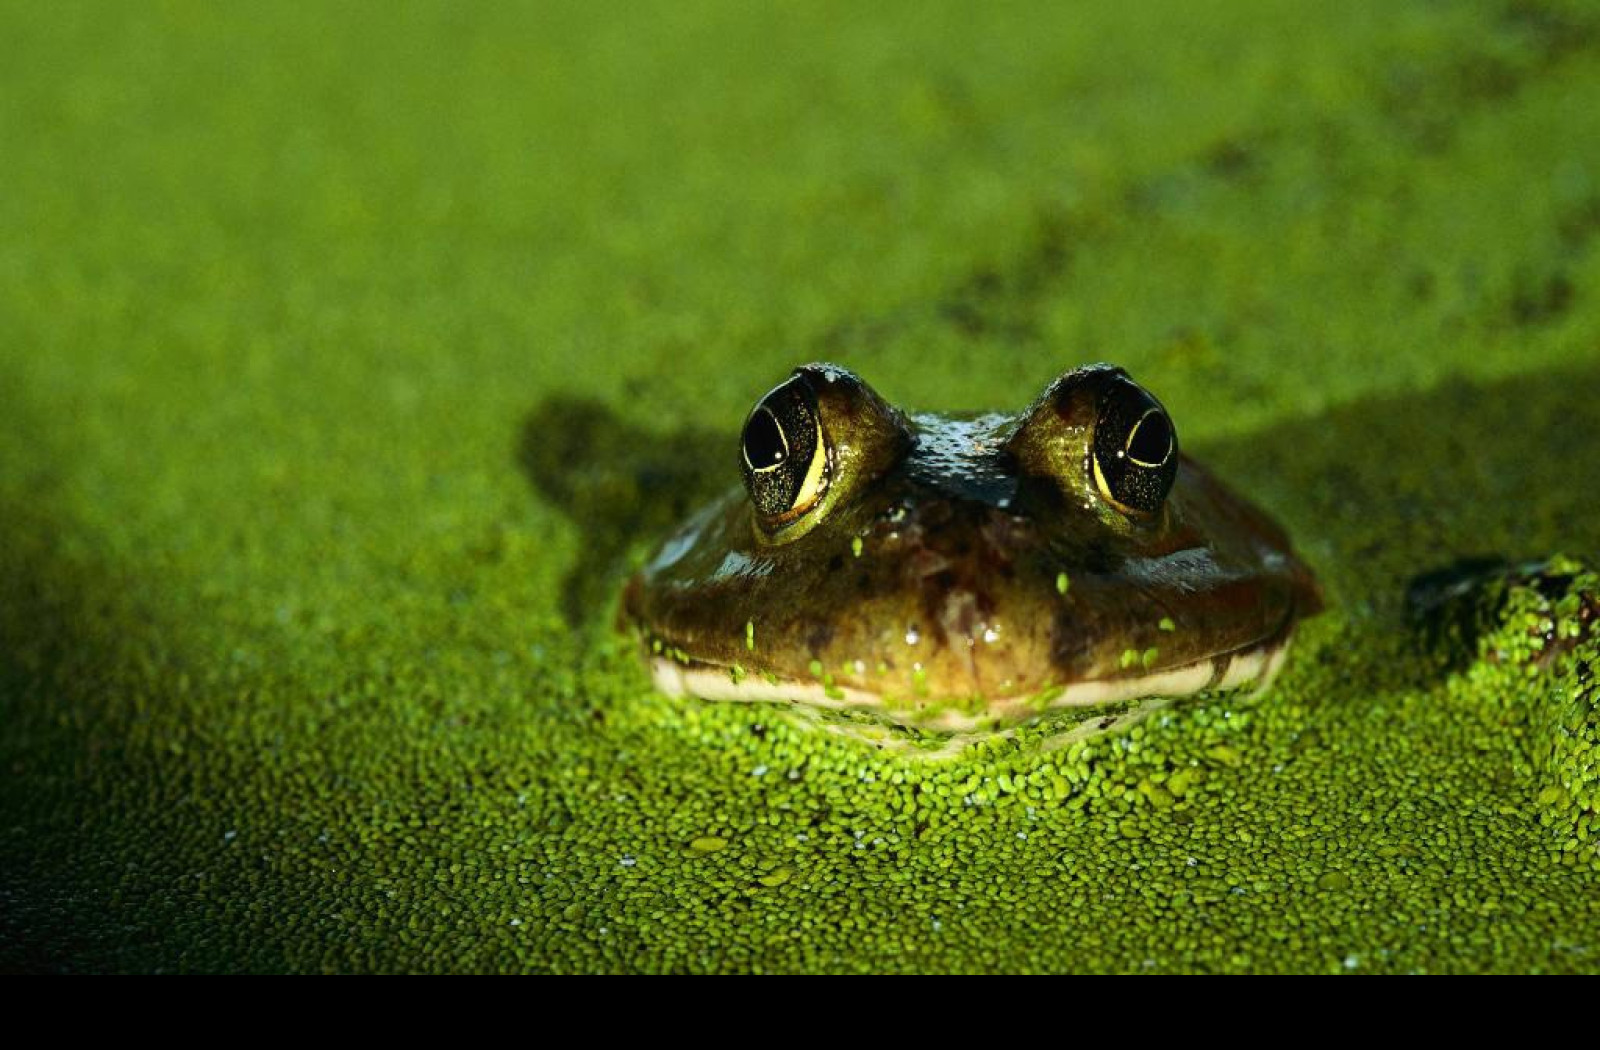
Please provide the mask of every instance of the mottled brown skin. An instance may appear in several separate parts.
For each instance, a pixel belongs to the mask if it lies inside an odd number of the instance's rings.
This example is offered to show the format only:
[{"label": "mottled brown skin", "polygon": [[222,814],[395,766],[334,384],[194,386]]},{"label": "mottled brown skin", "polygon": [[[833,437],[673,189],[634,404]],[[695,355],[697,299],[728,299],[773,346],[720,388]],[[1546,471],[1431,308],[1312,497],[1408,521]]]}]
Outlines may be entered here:
[{"label": "mottled brown skin", "polygon": [[[650,638],[692,662],[815,683],[818,664],[836,685],[882,695],[887,706],[917,698],[1016,698],[1068,683],[1143,675],[1233,653],[1281,636],[1321,605],[1314,580],[1276,524],[1192,460],[1181,456],[1172,489],[1158,513],[1138,514],[1116,506],[1097,491],[1089,451],[1096,393],[1115,369],[1096,365],[1063,375],[1019,418],[992,415],[973,419],[900,415],[853,376],[829,365],[798,370],[815,387],[835,457],[833,481],[801,533],[766,532],[739,487],[692,519],[625,588],[623,612]],[[1154,649],[1154,659],[1128,666],[1124,653]],[[754,625],[754,648],[747,645],[747,623]]]}]

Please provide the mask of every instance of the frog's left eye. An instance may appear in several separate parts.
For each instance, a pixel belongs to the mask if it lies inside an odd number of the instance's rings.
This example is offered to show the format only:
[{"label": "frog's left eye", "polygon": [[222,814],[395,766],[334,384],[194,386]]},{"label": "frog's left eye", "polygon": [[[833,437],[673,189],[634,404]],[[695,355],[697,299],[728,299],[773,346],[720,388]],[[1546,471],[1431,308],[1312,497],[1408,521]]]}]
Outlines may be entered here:
[{"label": "frog's left eye", "polygon": [[1174,482],[1178,464],[1178,443],[1171,419],[1158,400],[1121,374],[1113,379],[1099,397],[1091,450],[1095,483],[1102,497],[1126,512],[1153,513],[1160,509]]},{"label": "frog's left eye", "polygon": [[814,506],[827,489],[830,478],[828,446],[819,420],[816,396],[803,375],[795,375],[760,399],[745,422],[741,441],[743,478],[752,503],[767,529],[778,528],[800,517]]}]

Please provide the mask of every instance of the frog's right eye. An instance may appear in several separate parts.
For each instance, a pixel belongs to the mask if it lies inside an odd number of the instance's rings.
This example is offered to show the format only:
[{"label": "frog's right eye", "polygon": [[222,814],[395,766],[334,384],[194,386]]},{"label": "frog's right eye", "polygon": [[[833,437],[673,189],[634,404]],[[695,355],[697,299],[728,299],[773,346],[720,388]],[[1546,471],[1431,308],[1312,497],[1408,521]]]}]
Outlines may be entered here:
[{"label": "frog's right eye", "polygon": [[1101,497],[1125,512],[1152,514],[1158,511],[1174,484],[1179,462],[1177,438],[1169,415],[1157,399],[1122,373],[1111,375],[1099,397],[1090,451],[1094,481]]},{"label": "frog's right eye", "polygon": [[762,397],[745,422],[741,443],[743,477],[750,499],[764,527],[769,531],[781,528],[810,511],[827,490],[831,477],[830,449],[820,421],[816,396],[803,375],[795,375]]}]

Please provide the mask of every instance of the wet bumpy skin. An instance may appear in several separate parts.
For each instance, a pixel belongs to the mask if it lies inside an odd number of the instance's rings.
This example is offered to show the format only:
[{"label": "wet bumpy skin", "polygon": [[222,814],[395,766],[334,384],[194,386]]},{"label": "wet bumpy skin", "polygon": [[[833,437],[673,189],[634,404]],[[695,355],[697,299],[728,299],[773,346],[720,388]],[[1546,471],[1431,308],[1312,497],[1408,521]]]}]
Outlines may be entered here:
[{"label": "wet bumpy skin", "polygon": [[1178,450],[1176,431],[1160,402],[1112,365],[1093,365],[1067,372],[1018,417],[904,415],[849,371],[819,363],[798,369],[754,407],[741,437],[740,466],[746,482],[693,517],[625,587],[623,613],[645,636],[659,688],[714,699],[775,700],[870,716],[898,726],[960,734],[1001,730],[1055,708],[1118,712],[1079,729],[1102,730],[1135,717],[1147,700],[1270,680],[1297,620],[1321,608],[1315,581],[1274,522]]}]

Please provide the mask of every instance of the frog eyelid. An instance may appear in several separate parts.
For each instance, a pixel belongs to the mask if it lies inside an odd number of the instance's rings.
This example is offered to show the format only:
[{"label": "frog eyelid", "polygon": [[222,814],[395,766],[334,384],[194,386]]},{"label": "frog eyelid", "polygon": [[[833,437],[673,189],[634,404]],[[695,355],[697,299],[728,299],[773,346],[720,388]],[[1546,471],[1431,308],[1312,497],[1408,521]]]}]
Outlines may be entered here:
[{"label": "frog eyelid", "polygon": [[788,378],[757,401],[744,425],[744,455],[740,462],[757,542],[772,545],[790,542],[807,534],[901,461],[915,440],[908,419],[850,371],[825,363],[814,363],[796,368]]}]

